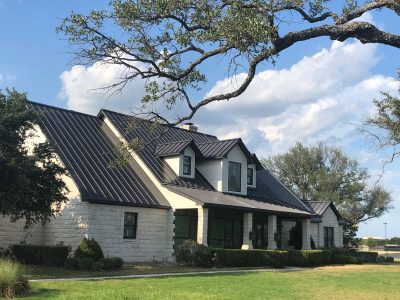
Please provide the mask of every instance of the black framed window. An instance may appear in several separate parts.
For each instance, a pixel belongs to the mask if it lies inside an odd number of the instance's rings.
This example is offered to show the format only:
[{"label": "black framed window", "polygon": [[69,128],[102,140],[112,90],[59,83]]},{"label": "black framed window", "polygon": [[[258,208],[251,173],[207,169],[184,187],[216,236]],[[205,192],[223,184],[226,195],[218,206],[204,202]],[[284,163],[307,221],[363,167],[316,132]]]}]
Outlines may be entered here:
[{"label": "black framed window", "polygon": [[327,248],[333,248],[334,246],[334,228],[332,227],[324,227],[324,247]]},{"label": "black framed window", "polygon": [[183,174],[186,175],[190,175],[191,173],[191,157],[189,156],[184,156],[183,159]]},{"label": "black framed window", "polygon": [[231,162],[230,160],[229,164],[228,173],[228,190],[231,191],[237,192],[241,192],[241,164],[236,162]]},{"label": "black framed window", "polygon": [[123,238],[126,239],[136,239],[137,221],[137,213],[125,212],[124,217],[124,225]]},{"label": "black framed window", "polygon": [[253,185],[254,176],[253,172],[255,171],[251,168],[247,168],[247,185]]}]

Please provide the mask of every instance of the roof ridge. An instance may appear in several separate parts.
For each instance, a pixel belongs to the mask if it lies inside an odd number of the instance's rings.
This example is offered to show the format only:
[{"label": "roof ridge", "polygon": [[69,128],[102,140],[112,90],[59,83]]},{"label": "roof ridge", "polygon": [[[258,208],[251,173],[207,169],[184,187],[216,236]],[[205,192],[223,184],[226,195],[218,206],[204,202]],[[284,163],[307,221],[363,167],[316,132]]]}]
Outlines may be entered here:
[{"label": "roof ridge", "polygon": [[186,142],[190,142],[194,140],[192,139],[183,139],[185,140],[180,140],[169,142],[164,142],[155,144],[158,146],[159,145],[167,145],[172,144]]},{"label": "roof ridge", "polygon": [[30,100],[26,101],[31,104],[41,106],[48,107],[54,109],[55,109],[72,113],[79,114],[86,116],[87,116],[98,119],[96,118],[99,118],[95,115],[90,114],[64,108],[48,104],[38,102]]},{"label": "roof ridge", "polygon": [[[102,112],[109,112],[125,116],[148,122],[152,123],[152,121],[141,118],[123,113],[118,112],[106,109],[101,109],[98,114],[98,117],[101,113]],[[217,136],[202,132],[194,131],[190,131],[190,133],[207,136],[215,138],[217,138],[218,140]],[[182,131],[188,132],[188,130],[175,126],[171,127],[173,128]],[[164,126],[166,126],[168,125],[162,124],[160,125]]]},{"label": "roof ridge", "polygon": [[228,139],[213,141],[201,143],[195,143],[198,145],[210,144],[212,143],[225,142],[229,141],[238,140],[238,141],[242,139],[240,138],[230,138],[232,139]]}]

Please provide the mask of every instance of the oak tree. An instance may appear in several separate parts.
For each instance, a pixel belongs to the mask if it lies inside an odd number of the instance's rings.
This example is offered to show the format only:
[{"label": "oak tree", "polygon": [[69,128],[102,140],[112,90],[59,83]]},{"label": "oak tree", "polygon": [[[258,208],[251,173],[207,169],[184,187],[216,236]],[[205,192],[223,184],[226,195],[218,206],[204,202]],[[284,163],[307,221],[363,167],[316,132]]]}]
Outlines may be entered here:
[{"label": "oak tree", "polygon": [[[108,8],[103,10],[94,10],[86,15],[74,13],[67,17],[57,29],[70,43],[75,58],[78,62],[87,65],[95,63],[124,66],[124,72],[111,85],[104,87],[107,91],[119,91],[132,81],[138,78],[146,79],[146,95],[141,99],[142,111],[148,118],[161,123],[176,125],[193,117],[199,109],[213,102],[228,100],[242,94],[251,83],[260,64],[264,62],[275,62],[281,52],[301,42],[321,37],[325,37],[342,42],[353,37],[363,43],[377,43],[400,48],[400,36],[377,27],[369,21],[357,19],[367,12],[386,9],[400,15],[400,2],[396,0],[348,0],[344,1],[318,0],[111,0]],[[193,91],[201,90],[209,75],[203,65],[220,61],[218,68],[232,79],[238,72],[243,73],[238,85],[231,90],[198,98]],[[182,112],[175,118],[171,119],[159,111],[156,103],[171,109],[179,107]],[[297,30],[288,32],[288,24],[296,24]]]},{"label": "oak tree", "polygon": [[27,139],[36,135],[33,130],[39,116],[35,112],[29,109],[26,94],[12,90],[0,91],[0,215],[10,217],[13,222],[23,218],[26,227],[40,221],[44,222],[55,216],[59,212],[62,203],[66,201],[66,186],[61,177],[66,174],[66,170],[56,162],[55,148],[47,142],[37,143],[31,146],[27,146]]},{"label": "oak tree", "polygon": [[322,143],[308,147],[300,143],[298,143],[289,149],[287,153],[274,155],[262,160],[263,165],[280,179],[283,184],[299,197],[305,200],[325,200],[333,202],[341,214],[345,222],[345,243],[349,243],[355,236],[358,224],[381,216],[391,208],[392,199],[389,192],[384,189],[381,185],[371,183],[370,179],[370,175],[367,169],[360,167],[359,163],[345,155],[340,148],[328,146]]}]

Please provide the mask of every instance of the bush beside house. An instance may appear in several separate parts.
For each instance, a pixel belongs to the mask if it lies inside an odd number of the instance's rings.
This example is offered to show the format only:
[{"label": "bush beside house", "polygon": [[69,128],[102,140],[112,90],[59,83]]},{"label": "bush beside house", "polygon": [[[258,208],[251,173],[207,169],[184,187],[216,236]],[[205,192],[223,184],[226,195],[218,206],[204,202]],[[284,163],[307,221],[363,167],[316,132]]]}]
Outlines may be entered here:
[{"label": "bush beside house", "polygon": [[94,239],[90,239],[84,238],[78,247],[75,251],[73,257],[69,258],[65,261],[65,268],[69,269],[90,270],[94,270],[98,271],[103,270],[114,270],[122,268],[124,262],[122,258],[118,257],[107,257],[105,258],[102,250],[100,246]]},{"label": "bush beside house", "polygon": [[63,266],[71,250],[72,249],[68,246],[59,245],[55,246],[44,246],[24,244],[17,245],[12,245],[10,249],[12,256],[18,261],[24,264],[42,265],[53,266]]}]

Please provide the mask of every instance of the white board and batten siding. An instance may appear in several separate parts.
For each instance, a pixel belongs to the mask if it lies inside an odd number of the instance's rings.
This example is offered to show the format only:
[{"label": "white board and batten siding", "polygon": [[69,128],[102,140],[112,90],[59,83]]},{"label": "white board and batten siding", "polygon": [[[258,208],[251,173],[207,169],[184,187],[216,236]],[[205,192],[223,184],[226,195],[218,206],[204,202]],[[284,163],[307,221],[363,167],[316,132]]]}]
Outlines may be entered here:
[{"label": "white board and batten siding", "polygon": [[328,207],[324,213],[322,217],[322,223],[311,223],[311,234],[315,243],[317,248],[324,248],[324,227],[333,227],[334,233],[334,246],[338,248],[343,247],[343,226],[339,225],[337,217],[331,207]]}]

